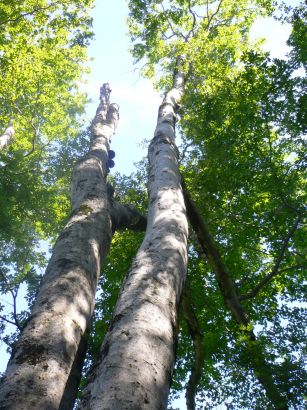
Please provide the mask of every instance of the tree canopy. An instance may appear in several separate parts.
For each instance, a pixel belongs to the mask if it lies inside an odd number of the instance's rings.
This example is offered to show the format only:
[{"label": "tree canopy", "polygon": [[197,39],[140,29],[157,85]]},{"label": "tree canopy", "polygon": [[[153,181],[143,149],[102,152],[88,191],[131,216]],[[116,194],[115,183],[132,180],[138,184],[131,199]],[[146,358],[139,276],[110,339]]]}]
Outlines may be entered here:
[{"label": "tree canopy", "polygon": [[[185,389],[192,406],[196,395],[196,406],[210,409],[224,402],[231,409],[275,409],[280,400],[290,408],[302,410],[305,378],[303,359],[305,323],[304,314],[306,243],[303,227],[306,196],[304,183],[306,115],[306,12],[303,5],[281,11],[269,1],[257,0],[222,1],[186,0],[130,0],[128,24],[132,43],[132,54],[146,76],[153,80],[157,89],[164,92],[169,88],[180,57],[185,80],[185,89],[179,110],[178,131],[182,140],[179,149],[180,165],[190,223],[188,278],[182,301],[176,368],[173,377],[171,399]],[[86,132],[77,135],[79,115],[85,99],[77,92],[76,81],[81,77],[87,42],[90,37],[88,14],[89,1],[35,2],[28,1],[15,8],[4,1],[0,8],[1,54],[1,94],[0,123],[4,132],[9,121],[13,121],[15,132],[12,144],[0,154],[1,242],[3,254],[1,265],[3,291],[12,291],[26,273],[31,279],[31,267],[44,262],[39,252],[33,252],[39,240],[53,238],[69,209],[67,190],[69,169],[79,150],[84,151]],[[97,359],[122,282],[141,241],[143,235],[126,231],[114,235],[110,253],[101,275],[89,343],[86,369]],[[250,39],[249,30],[257,17],[271,15],[293,26],[288,42],[291,51],[285,59],[272,58]],[[121,201],[135,204],[145,212],[147,207],[146,183],[148,171],[143,161],[134,175],[109,177]]]},{"label": "tree canopy", "polygon": [[[4,131],[9,123],[13,125],[14,135],[10,145],[0,152],[0,240],[2,252],[0,264],[3,291],[7,291],[26,276],[33,277],[33,265],[44,266],[44,254],[38,245],[40,240],[52,238],[58,232],[58,228],[69,211],[67,188],[73,162],[67,154],[67,147],[80,130],[81,122],[80,115],[83,111],[86,98],[79,90],[79,84],[86,69],[86,47],[92,35],[89,12],[94,2],[86,0],[52,2],[48,0],[32,1],[25,0],[17,2],[3,1],[0,6],[0,74],[1,78],[0,93],[0,131]],[[66,149],[66,162],[63,161]]]}]

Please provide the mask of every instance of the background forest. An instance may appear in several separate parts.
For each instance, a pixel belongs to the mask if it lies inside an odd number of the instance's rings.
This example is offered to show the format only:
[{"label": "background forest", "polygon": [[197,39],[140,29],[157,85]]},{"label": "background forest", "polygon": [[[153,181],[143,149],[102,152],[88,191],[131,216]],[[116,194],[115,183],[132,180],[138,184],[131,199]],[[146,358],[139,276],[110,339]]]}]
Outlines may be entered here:
[{"label": "background forest", "polygon": [[[303,227],[306,198],[305,180],[306,84],[306,12],[303,3],[297,6],[267,1],[130,0],[128,22],[132,55],[143,76],[151,79],[161,95],[170,89],[178,58],[184,56],[182,66],[185,77],[185,91],[178,110],[177,135],[179,139],[179,161],[190,225],[188,275],[181,303],[176,365],[171,386],[170,404],[184,390],[189,408],[204,408],[255,409],[304,409],[305,372],[303,359],[306,323],[304,312],[305,302],[306,238]],[[81,84],[87,73],[87,48],[93,36],[91,25],[92,0],[64,0],[60,2],[24,0],[13,5],[10,0],[3,0],[0,6],[0,142],[0,234],[1,338],[10,351],[25,323],[34,300],[49,256],[47,247],[52,246],[70,214],[70,179],[74,163],[88,151],[90,134],[84,114],[87,98]],[[112,317],[112,312],[123,281],[144,235],[126,230],[114,234],[109,255],[101,273],[83,373],[98,359],[99,349]],[[134,205],[146,215],[148,204],[147,187],[148,169],[146,159],[140,159],[129,176],[113,171],[107,176],[115,191],[115,200]],[[282,24],[290,24],[289,53],[285,58],[272,58],[249,34],[254,21],[261,16],[272,16]],[[21,312],[19,296],[24,293],[27,305]],[[287,407],[277,407],[280,396]],[[153,128],[146,130],[146,139],[153,132]],[[119,167],[120,155],[114,159]],[[140,133],[136,122],[134,133]],[[104,64],[108,64],[108,56],[104,56]]]}]

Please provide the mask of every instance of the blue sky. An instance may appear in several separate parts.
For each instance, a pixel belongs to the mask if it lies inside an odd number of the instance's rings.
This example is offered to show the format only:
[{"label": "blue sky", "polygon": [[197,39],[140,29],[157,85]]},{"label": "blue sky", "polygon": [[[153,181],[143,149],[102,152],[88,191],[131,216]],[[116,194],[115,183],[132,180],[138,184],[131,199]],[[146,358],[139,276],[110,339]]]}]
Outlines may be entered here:
[{"label": "blue sky", "polygon": [[152,136],[155,126],[160,97],[153,89],[150,82],[141,78],[138,69],[133,64],[132,58],[128,50],[130,45],[127,33],[126,19],[128,15],[128,9],[126,0],[118,0],[111,2],[104,0],[97,0],[95,9],[93,13],[95,38],[89,50],[89,55],[95,59],[91,63],[91,74],[86,89],[93,102],[88,108],[89,119],[93,116],[98,102],[99,88],[102,83],[108,82],[112,88],[111,100],[120,105],[120,118],[117,131],[112,140],[112,148],[116,154],[114,170],[128,174],[134,169],[133,162],[141,159],[142,155],[146,155],[146,151],[138,146],[144,139],[148,139]]}]

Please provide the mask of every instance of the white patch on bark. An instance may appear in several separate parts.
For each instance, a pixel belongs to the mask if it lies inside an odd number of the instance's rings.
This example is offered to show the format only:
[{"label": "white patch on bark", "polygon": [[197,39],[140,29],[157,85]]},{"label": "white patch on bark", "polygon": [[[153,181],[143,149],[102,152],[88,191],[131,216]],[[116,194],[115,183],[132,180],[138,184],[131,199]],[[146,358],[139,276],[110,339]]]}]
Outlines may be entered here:
[{"label": "white patch on bark", "polygon": [[13,123],[10,121],[8,125],[8,126],[4,132],[0,137],[0,151],[1,151],[7,147],[12,143],[15,132],[13,127]]}]

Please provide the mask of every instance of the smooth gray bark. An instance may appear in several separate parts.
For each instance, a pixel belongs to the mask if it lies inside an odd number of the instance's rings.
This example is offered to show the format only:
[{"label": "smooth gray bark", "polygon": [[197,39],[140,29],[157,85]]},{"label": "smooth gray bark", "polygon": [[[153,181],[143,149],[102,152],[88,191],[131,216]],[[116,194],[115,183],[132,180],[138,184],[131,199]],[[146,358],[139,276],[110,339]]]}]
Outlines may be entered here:
[{"label": "smooth gray bark", "polygon": [[4,132],[0,137],[0,152],[10,145],[12,143],[14,134],[15,133],[12,122],[11,120],[8,125],[8,126]]},{"label": "smooth gray bark", "polygon": [[111,214],[113,230],[131,229],[135,231],[145,231],[147,224],[147,218],[138,211],[133,205],[129,204],[123,204],[116,202],[111,201]]},{"label": "smooth gray bark", "polygon": [[154,137],[149,148],[149,206],[146,235],[127,276],[117,303],[111,324],[101,348],[99,361],[89,374],[88,381],[80,408],[96,410],[103,409],[166,409],[174,362],[178,322],[177,311],[186,274],[187,260],[187,242],[188,226],[177,161],[177,149],[175,143],[175,117],[178,101],[182,95],[183,78],[180,73],[176,76],[173,89],[168,93],[159,109],[158,121]]},{"label": "smooth gray bark", "polygon": [[94,306],[96,286],[102,263],[108,252],[112,235],[112,228],[110,206],[105,179],[107,171],[106,166],[110,139],[115,130],[118,118],[118,106],[109,102],[110,88],[105,84],[101,90],[101,100],[92,125],[92,140],[90,150],[76,165],[73,172],[71,187],[72,214],[54,246],[52,257],[49,263],[35,304],[26,326],[14,347],[0,390],[0,410],[17,410],[30,409],[45,410],[58,409],[73,365],[80,341],[89,323]]}]

